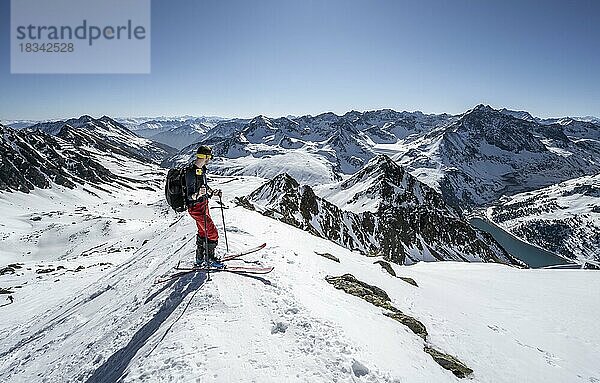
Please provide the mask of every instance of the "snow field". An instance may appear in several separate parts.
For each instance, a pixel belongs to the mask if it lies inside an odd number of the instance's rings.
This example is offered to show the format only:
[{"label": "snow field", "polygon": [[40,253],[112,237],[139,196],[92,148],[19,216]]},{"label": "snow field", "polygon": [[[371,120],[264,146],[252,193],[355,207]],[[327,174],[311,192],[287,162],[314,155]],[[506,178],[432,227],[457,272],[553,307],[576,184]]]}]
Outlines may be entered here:
[{"label": "snow field", "polygon": [[[0,205],[12,230],[30,231],[29,226],[65,223],[74,218],[81,225],[91,220],[75,214],[76,203],[60,205],[65,197],[94,206],[96,215],[114,214],[126,222],[104,235],[90,235],[71,241],[72,232],[56,230],[53,257],[45,259],[44,242],[28,241],[10,233],[11,250],[0,253],[2,265],[24,257],[24,265],[33,269],[0,276],[0,287],[24,285],[14,293],[15,303],[0,308],[0,377],[7,382],[103,381],[264,382],[454,382],[460,380],[442,368],[423,350],[425,342],[405,327],[382,314],[383,310],[334,288],[324,280],[325,276],[351,273],[360,280],[384,288],[397,308],[423,322],[429,332],[428,343],[458,358],[475,371],[469,379],[479,382],[588,382],[600,379],[600,371],[594,358],[600,351],[600,330],[597,320],[600,302],[596,297],[600,282],[593,272],[577,270],[521,270],[499,265],[450,262],[422,263],[411,266],[393,266],[398,275],[414,278],[419,288],[386,274],[375,261],[304,232],[232,204],[235,196],[248,194],[265,181],[256,177],[215,177],[211,186],[224,189],[229,246],[232,252],[267,241],[267,247],[243,260],[276,267],[272,273],[262,276],[246,276],[215,272],[208,283],[200,272],[163,285],[154,285],[155,278],[169,272],[178,261],[193,258],[195,226],[189,215],[169,213],[161,191],[135,191],[132,200],[128,193],[105,198],[105,205],[97,198],[78,191],[65,191],[60,202],[48,202],[54,191],[39,195],[36,214],[62,209],[63,215],[30,222],[20,194],[4,195]],[[112,265],[86,268],[76,273],[62,270],[38,275],[33,270],[39,262],[72,269],[79,263],[89,266],[104,260]],[[328,252],[340,258],[339,264],[314,253]],[[210,211],[219,229],[223,229],[219,210]],[[108,242],[83,256],[82,240],[91,248]],[[32,252],[28,257],[21,254],[18,245]],[[217,251],[225,253],[223,235]],[[130,250],[110,253],[109,247],[123,249]],[[94,229],[100,222],[83,227]]]}]

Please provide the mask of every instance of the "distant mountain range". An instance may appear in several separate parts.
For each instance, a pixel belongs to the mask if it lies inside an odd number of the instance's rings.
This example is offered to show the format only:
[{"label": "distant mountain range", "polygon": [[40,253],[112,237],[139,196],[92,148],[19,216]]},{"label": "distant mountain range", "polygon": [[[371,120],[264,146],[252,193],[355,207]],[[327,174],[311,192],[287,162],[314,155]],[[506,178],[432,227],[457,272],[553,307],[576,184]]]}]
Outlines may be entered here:
[{"label": "distant mountain range", "polygon": [[217,123],[223,119],[216,117],[194,117],[184,116],[186,117],[166,118],[128,118],[114,119],[123,125],[140,136],[179,149],[184,147],[203,138],[204,134]]},{"label": "distant mountain range", "polygon": [[[442,193],[447,202],[460,208],[469,208],[490,204],[502,195],[531,190],[600,171],[600,126],[593,123],[564,118],[554,122],[537,120],[528,113],[493,109],[489,106],[479,105],[461,115],[426,115],[419,112],[398,112],[391,110],[363,112],[352,111],[340,116],[330,113],[313,116],[272,119],[261,115],[249,121],[223,122],[210,129],[201,142],[212,145],[217,156],[229,159],[217,162],[216,166],[222,174],[255,175],[267,177],[286,172],[300,181],[315,185],[339,180],[340,175],[352,175],[378,154],[386,154],[407,168],[411,174]],[[198,143],[193,143],[162,163],[166,167],[190,161]],[[293,174],[289,172],[289,162],[304,164],[293,170]]]},{"label": "distant mountain range", "polygon": [[[365,112],[351,111],[341,115],[326,113],[313,116],[270,118],[262,115],[251,119],[222,119],[213,117],[145,118],[112,119],[106,116],[96,119],[89,116],[27,125],[24,121],[14,123],[21,130],[2,125],[2,189],[28,191],[35,187],[46,188],[54,183],[70,187],[87,182],[99,185],[121,182],[128,175],[111,172],[107,162],[120,163],[124,161],[152,162],[167,167],[179,166],[191,162],[199,144],[211,145],[216,156],[211,165],[211,172],[223,175],[256,176],[272,180],[272,184],[249,196],[245,204],[263,212],[281,212],[276,217],[324,237],[338,237],[337,242],[366,253],[377,251],[395,262],[408,263],[419,260],[458,259],[514,263],[510,256],[464,222],[464,212],[490,207],[488,217],[520,237],[572,259],[581,259],[600,249],[595,233],[600,210],[599,201],[582,192],[571,194],[589,202],[585,209],[570,208],[562,190],[572,182],[584,182],[594,191],[598,186],[597,176],[600,172],[600,126],[594,118],[538,119],[525,111],[497,110],[485,105],[478,105],[460,115],[402,112],[386,109]],[[556,220],[538,214],[550,208],[538,201],[559,206]],[[265,194],[277,192],[279,187],[290,206],[280,206],[281,201]],[[383,227],[395,227],[395,239],[390,242]],[[529,201],[526,210],[519,205],[521,200]],[[302,203],[308,203],[317,210],[306,210]],[[395,212],[393,220],[384,212]]]}]

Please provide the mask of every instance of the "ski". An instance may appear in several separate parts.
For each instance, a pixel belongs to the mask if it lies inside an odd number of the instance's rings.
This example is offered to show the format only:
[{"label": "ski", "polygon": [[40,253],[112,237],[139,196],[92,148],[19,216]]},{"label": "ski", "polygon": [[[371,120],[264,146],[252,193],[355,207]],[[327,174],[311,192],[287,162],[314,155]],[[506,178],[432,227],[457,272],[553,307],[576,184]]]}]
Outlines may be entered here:
[{"label": "ski", "polygon": [[[233,260],[238,259],[244,256],[258,251],[266,247],[266,243],[261,244],[261,245],[241,251],[237,253],[232,253],[224,255],[223,257],[219,259],[219,262],[225,262]],[[180,265],[182,261],[179,261],[177,265],[173,268],[176,269],[188,269],[188,270],[193,268],[193,266],[185,267],[180,267]],[[184,262],[184,264],[189,262]]]},{"label": "ski", "polygon": [[212,273],[219,272],[227,272],[245,274],[265,274],[269,273],[273,271],[274,267],[256,267],[232,266],[234,267],[218,268],[176,268],[179,272],[173,274],[168,276],[160,277],[155,280],[155,284],[164,283],[191,273],[200,272],[206,272],[208,271]]},{"label": "ski", "polygon": [[222,262],[228,261],[253,253],[262,249],[266,247],[266,243],[264,243],[260,245],[250,249],[244,250],[238,253],[235,253],[223,256],[220,260]]},{"label": "ski", "polygon": [[243,266],[228,266],[224,268],[206,268],[202,267],[198,268],[185,268],[181,267],[174,269],[176,270],[184,272],[206,271],[215,272],[225,271],[230,272],[242,272],[260,274],[265,274],[271,272],[275,267],[265,267]]},{"label": "ski", "polygon": [[173,280],[190,273],[193,271],[187,271],[185,272],[179,272],[166,276],[159,277],[155,279],[154,284],[159,284]]}]

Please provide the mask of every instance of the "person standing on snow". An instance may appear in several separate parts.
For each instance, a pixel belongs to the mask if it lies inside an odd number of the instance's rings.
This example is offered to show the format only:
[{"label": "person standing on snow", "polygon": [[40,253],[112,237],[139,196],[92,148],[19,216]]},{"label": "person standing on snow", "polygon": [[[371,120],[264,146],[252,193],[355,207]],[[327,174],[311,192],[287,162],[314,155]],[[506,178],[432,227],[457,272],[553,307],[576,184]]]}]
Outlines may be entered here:
[{"label": "person standing on snow", "polygon": [[[213,196],[222,196],[222,191],[217,189],[211,189],[207,184],[207,171],[206,166],[212,157],[212,151],[210,147],[206,146],[200,146],[197,150],[196,158],[192,164],[186,169],[185,177],[186,185],[186,200],[190,216],[195,220],[197,226],[196,247],[195,267],[204,267],[223,268],[224,264],[220,262],[215,256],[215,249],[218,243],[219,235],[216,227],[210,215],[209,206],[209,199]],[[208,258],[208,264],[204,263],[206,258]]]}]

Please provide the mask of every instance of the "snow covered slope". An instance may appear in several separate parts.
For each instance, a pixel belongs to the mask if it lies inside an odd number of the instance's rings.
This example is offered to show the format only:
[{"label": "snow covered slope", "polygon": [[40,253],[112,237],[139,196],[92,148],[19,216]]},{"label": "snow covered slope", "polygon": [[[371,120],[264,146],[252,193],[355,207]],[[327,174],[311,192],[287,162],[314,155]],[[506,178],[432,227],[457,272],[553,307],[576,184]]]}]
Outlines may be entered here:
[{"label": "snow covered slope", "polygon": [[[424,350],[429,347],[452,355],[473,370],[469,382],[590,382],[600,379],[596,358],[600,350],[600,332],[598,326],[600,281],[594,271],[524,270],[501,265],[446,262],[422,263],[412,266],[392,266],[398,275],[413,278],[418,287],[387,274],[375,261],[298,229],[232,204],[232,198],[248,194],[265,181],[257,178],[214,177],[212,184],[223,189],[229,209],[225,211],[230,250],[237,250],[266,240],[268,247],[245,260],[276,267],[270,275],[255,277],[222,273],[212,275],[209,283],[200,272],[157,287],[153,279],[167,272],[180,260],[192,260],[195,225],[187,215],[174,215],[163,202],[162,191],[141,190],[107,194],[98,189],[95,196],[77,190],[35,190],[32,200],[20,193],[1,193],[0,204],[3,216],[2,236],[10,235],[12,246],[5,246],[0,256],[2,264],[20,262],[0,274],[0,287],[13,291],[14,303],[0,307],[0,377],[7,382],[43,381],[134,382],[194,381],[211,382],[455,382],[461,380],[433,360]],[[426,341],[393,318],[383,315],[387,310],[333,287],[324,277],[347,274],[386,291],[392,305],[427,328]],[[314,252],[336,255],[339,264]],[[36,235],[54,229],[53,238]],[[19,239],[15,233],[35,233]],[[224,252],[222,240],[218,252]]]},{"label": "snow covered slope", "polygon": [[224,119],[217,117],[200,116],[198,117],[188,116],[166,117],[119,117],[114,119],[125,126],[130,130],[143,137],[149,138],[153,135],[170,130],[179,126],[186,125],[200,124],[211,127]]},{"label": "snow covered slope", "polygon": [[520,238],[565,257],[584,263],[588,260],[600,261],[600,174],[593,176],[581,177],[542,189],[530,192],[518,194],[502,200],[496,205],[487,209],[488,218]]}]

